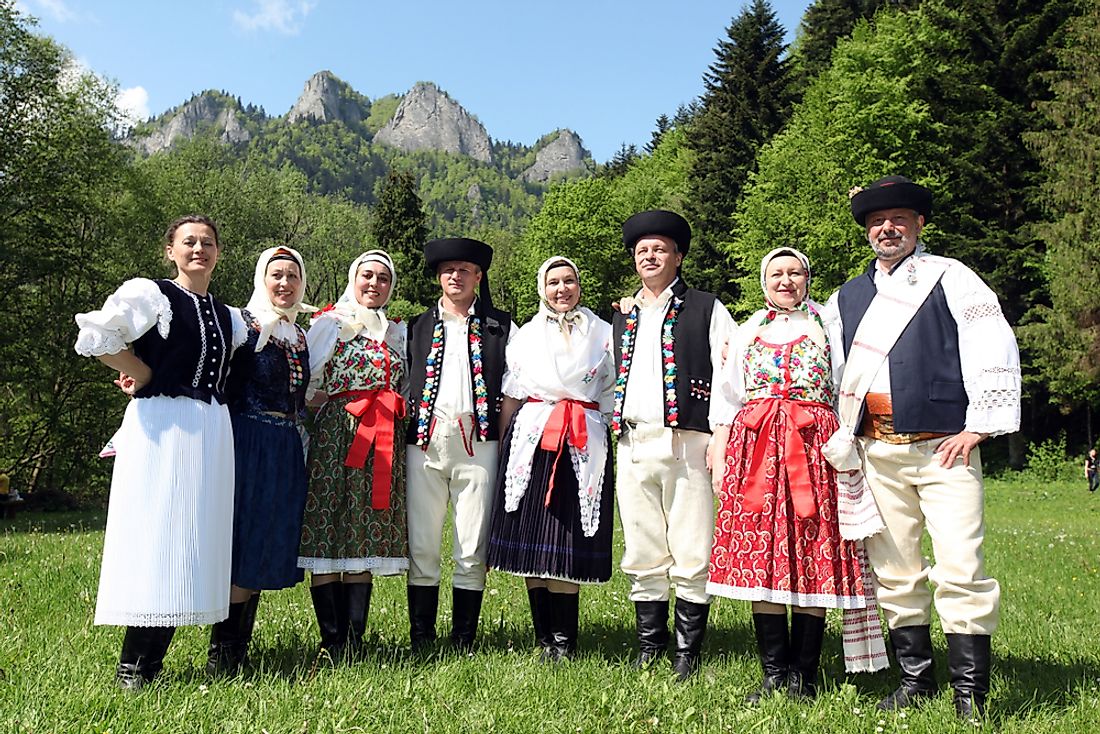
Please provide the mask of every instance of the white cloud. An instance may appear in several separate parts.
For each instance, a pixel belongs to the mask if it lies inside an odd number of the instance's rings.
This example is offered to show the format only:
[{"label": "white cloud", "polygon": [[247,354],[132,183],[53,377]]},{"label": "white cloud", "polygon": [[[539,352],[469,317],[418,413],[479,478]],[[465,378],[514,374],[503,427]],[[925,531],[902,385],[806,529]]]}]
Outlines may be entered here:
[{"label": "white cloud", "polygon": [[69,7],[64,0],[17,0],[16,9],[25,14],[42,15],[60,23],[78,20],[78,14]]},{"label": "white cloud", "polygon": [[115,100],[115,105],[124,119],[126,125],[131,127],[145,121],[151,116],[148,105],[149,101],[149,95],[146,89],[140,85],[130,88],[120,89]]},{"label": "white cloud", "polygon": [[254,12],[250,13],[238,9],[233,11],[233,20],[238,27],[246,31],[272,31],[285,35],[295,35],[300,32],[302,22],[315,6],[316,2],[308,0],[253,0]]}]

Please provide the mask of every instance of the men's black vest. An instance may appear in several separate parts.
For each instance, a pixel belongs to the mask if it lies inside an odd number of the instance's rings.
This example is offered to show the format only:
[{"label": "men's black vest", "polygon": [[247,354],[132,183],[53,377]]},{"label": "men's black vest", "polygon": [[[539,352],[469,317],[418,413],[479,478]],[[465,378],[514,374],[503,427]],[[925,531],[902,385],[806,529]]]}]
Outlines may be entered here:
[{"label": "men's black vest", "polygon": [[[505,351],[512,319],[509,313],[483,305],[479,300],[474,311],[482,319],[482,367],[489,403],[487,440],[499,440],[499,416],[502,402],[501,385],[506,366]],[[426,362],[430,349],[435,325],[439,317],[438,304],[411,320],[408,327],[408,371],[410,390],[409,419],[406,437],[407,444],[415,444],[417,439],[417,417],[426,379]],[[447,376],[442,373],[442,354],[440,354],[440,375],[436,385],[442,385]],[[427,399],[430,405],[429,412],[433,412],[438,391]],[[471,361],[471,391],[474,384]],[[471,394],[471,403],[476,404],[476,398]]]},{"label": "men's black vest", "polygon": [[[964,429],[968,400],[963,381],[959,352],[957,326],[948,306],[942,283],[937,283],[890,351],[889,362],[894,430],[900,433],[918,433],[922,432],[957,433]],[[867,272],[843,284],[839,292],[838,303],[844,329],[844,352],[848,354],[858,327],[877,291],[874,280],[876,264],[873,260]]]},{"label": "men's black vest", "polygon": [[[672,332],[673,340],[673,358],[676,365],[676,392],[678,416],[675,426],[671,425],[667,403],[664,410],[666,426],[710,433],[708,417],[712,378],[712,366],[709,334],[712,312],[718,303],[715,294],[690,289],[681,277],[672,287],[673,296],[684,299]],[[617,367],[621,366],[622,356],[621,344],[627,317],[615,308],[612,321],[614,339],[613,346]],[[663,395],[654,397],[665,402]]]}]

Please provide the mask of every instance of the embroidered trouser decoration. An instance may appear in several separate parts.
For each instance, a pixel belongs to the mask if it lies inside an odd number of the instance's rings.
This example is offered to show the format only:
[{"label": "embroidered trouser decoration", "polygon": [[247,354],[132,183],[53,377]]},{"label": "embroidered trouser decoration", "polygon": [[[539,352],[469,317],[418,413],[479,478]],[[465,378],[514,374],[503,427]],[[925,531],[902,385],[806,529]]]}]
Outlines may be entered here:
[{"label": "embroidered trouser decoration", "polygon": [[344,406],[345,410],[360,421],[357,430],[344,462],[346,467],[363,469],[372,444],[375,450],[374,457],[371,502],[372,510],[390,510],[390,493],[393,465],[394,439],[394,426],[397,419],[404,418],[406,414],[405,400],[397,393],[388,389],[357,391],[339,394],[356,398]]},{"label": "embroidered trouser decoration", "polygon": [[799,430],[813,425],[813,417],[796,401],[786,399],[768,398],[750,402],[751,409],[744,419],[744,426],[758,433],[751,460],[743,504],[745,510],[752,512],[762,512],[768,482],[763,467],[768,448],[768,429],[781,413],[786,416],[786,432],[783,438],[783,461],[790,488],[792,503],[797,517],[805,519],[816,516],[817,511],[810,480],[805,445]]}]

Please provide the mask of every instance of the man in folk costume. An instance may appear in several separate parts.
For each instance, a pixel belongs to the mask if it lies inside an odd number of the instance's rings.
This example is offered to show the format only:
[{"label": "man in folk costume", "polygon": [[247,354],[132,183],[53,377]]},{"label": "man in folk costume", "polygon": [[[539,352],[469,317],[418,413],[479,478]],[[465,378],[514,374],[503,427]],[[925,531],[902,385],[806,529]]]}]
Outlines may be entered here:
[{"label": "man in folk costume", "polygon": [[664,654],[669,639],[668,622],[670,586],[676,586],[674,671],[682,681],[697,671],[711,598],[706,589],[714,514],[709,465],[711,429],[710,406],[712,376],[721,369],[723,350],[736,326],[729,313],[713,294],[691,289],[680,276],[680,266],[689,249],[691,233],[688,223],[676,213],[659,210],[637,213],[623,224],[623,243],[633,260],[643,286],[634,297],[623,298],[613,316],[614,347],[617,365],[612,430],[619,437],[616,482],[625,546],[621,567],[631,580],[639,644],[638,667],[647,665]]},{"label": "man in folk costume", "polygon": [[[847,282],[831,299],[827,311],[836,343],[842,343],[846,360],[838,399],[841,427],[822,451],[839,471],[862,467],[885,528],[863,541],[877,578],[877,596],[888,623],[890,639],[901,674],[901,686],[878,705],[883,711],[905,708],[937,693],[930,629],[930,607],[934,601],[947,642],[950,673],[956,711],[965,720],[982,716],[989,687],[990,637],[998,623],[1000,591],[997,581],[985,575],[983,560],[983,486],[979,445],[986,437],[1018,431],[1020,416],[1020,375],[1018,347],[995,294],[974,272],[957,260],[926,254],[918,238],[933,208],[931,191],[901,176],[889,176],[851,193],[851,210],[877,256],[865,273]],[[936,559],[931,567],[921,555],[921,536],[927,528]]]},{"label": "man in folk costume", "polygon": [[452,507],[454,560],[452,644],[469,651],[475,640],[485,582],[487,545],[498,456],[501,385],[505,369],[505,346],[516,329],[509,313],[492,308],[487,277],[493,254],[489,245],[471,238],[452,238],[429,241],[423,250],[427,269],[437,277],[443,293],[436,305],[409,322],[408,361],[411,406],[407,440],[407,497],[410,562],[408,592],[411,643],[414,650],[423,649],[435,640],[441,561],[441,537],[449,501]]}]

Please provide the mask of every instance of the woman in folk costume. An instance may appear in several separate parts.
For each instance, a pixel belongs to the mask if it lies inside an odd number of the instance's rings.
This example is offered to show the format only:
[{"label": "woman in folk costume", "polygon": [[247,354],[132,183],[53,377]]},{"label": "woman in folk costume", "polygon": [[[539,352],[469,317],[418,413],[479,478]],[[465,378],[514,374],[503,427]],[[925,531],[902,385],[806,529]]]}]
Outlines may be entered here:
[{"label": "woman in folk costume", "polygon": [[[845,660],[848,671],[875,670],[886,666],[885,650],[861,544],[842,538],[838,507],[838,475],[821,454],[821,446],[838,428],[831,351],[816,304],[808,299],[810,268],[807,256],[787,246],[768,253],[761,262],[761,282],[767,305],[743,323],[734,339],[719,387],[731,410],[719,418],[715,445],[726,447],[716,458],[713,479],[720,499],[707,587],[709,594],[752,601],[754,627],[764,675],[760,688],[745,698],[749,704],[780,688],[793,698],[814,697],[827,608],[845,609]],[[787,605],[792,611],[788,632]]]},{"label": "woman in folk costume", "polygon": [[349,269],[347,287],[337,303],[314,320],[307,335],[310,357],[310,404],[320,404],[309,448],[309,482],[298,565],[311,572],[311,594],[320,630],[322,647],[334,658],[359,652],[369,610],[374,575],[396,575],[408,569],[408,545],[405,501],[403,421],[405,414],[405,324],[388,321],[383,309],[396,289],[397,275],[391,257],[383,250],[371,250],[356,257]]},{"label": "woman in folk costume", "polygon": [[304,455],[298,425],[305,406],[305,394],[309,379],[309,357],[304,330],[295,323],[298,314],[317,310],[303,303],[307,277],[301,255],[289,247],[270,247],[260,254],[254,274],[254,291],[242,314],[248,327],[248,340],[233,356],[227,390],[235,444],[235,490],[233,534],[232,583],[228,618],[212,627],[207,666],[209,674],[237,672],[244,663],[253,630],[260,591],[289,588],[304,579],[297,563],[307,485]]},{"label": "woman in folk costume", "polygon": [[608,581],[611,571],[613,484],[607,415],[611,411],[615,369],[610,347],[612,327],[580,304],[579,270],[570,259],[555,255],[544,262],[538,271],[539,313],[519,330],[506,350],[507,371],[504,379],[505,417],[515,414],[502,445],[502,470],[498,475],[488,554],[488,566],[526,577],[535,635],[546,661],[572,657],[577,644],[579,584]]},{"label": "woman in folk costume", "polygon": [[209,292],[210,280],[221,251],[215,224],[207,216],[189,215],[172,222],[164,237],[164,253],[178,270],[174,280],[133,279],[124,283],[98,310],[75,316],[80,329],[75,348],[79,354],[96,357],[121,373],[115,384],[132,397],[113,441],[116,450],[95,618],[95,624],[127,626],[115,678],[123,689],[139,689],[158,675],[176,626],[210,624],[225,619],[228,614],[232,541],[234,467],[233,434],[224,392],[231,353],[247,336],[239,311],[221,304]]}]

